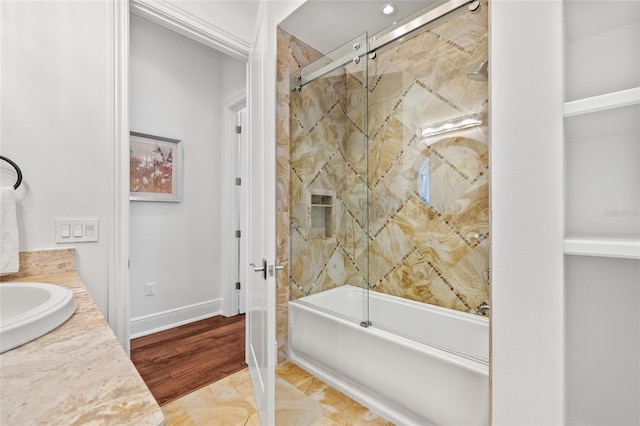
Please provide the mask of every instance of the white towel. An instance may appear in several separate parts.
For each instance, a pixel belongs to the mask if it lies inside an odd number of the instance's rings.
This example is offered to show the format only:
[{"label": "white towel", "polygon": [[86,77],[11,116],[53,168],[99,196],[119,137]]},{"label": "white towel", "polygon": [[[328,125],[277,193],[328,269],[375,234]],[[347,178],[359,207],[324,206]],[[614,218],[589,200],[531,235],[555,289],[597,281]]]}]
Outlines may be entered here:
[{"label": "white towel", "polygon": [[0,275],[15,273],[19,271],[19,243],[16,211],[15,196],[15,191],[13,187],[2,187],[0,191]]}]

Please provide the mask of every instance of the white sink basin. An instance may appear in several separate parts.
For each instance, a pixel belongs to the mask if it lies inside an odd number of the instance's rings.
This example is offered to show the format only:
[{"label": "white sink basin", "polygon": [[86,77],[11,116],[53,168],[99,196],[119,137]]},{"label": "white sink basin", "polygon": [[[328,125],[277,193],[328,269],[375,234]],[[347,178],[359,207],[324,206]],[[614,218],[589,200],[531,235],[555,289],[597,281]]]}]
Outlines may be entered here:
[{"label": "white sink basin", "polygon": [[65,287],[46,283],[22,282],[24,283],[0,283],[0,353],[4,352],[29,342],[53,330],[65,322],[75,312],[76,306],[71,290]]}]

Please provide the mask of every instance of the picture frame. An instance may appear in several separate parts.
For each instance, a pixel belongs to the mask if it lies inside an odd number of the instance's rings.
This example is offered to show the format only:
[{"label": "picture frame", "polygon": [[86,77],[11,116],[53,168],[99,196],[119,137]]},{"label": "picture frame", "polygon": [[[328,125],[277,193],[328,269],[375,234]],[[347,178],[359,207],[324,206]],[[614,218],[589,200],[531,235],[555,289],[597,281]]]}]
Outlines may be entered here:
[{"label": "picture frame", "polygon": [[130,201],[178,202],[182,201],[182,142],[179,140],[130,131]]}]

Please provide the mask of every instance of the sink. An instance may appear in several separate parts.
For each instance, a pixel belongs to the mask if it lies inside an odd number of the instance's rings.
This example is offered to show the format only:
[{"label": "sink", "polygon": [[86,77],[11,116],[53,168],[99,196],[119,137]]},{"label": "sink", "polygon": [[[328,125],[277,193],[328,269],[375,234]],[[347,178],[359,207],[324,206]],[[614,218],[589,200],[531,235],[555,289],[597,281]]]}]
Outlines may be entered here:
[{"label": "sink", "polygon": [[44,283],[27,282],[0,284],[0,353],[4,352],[29,342],[53,330],[61,325],[72,316],[76,308],[76,304],[71,290],[62,286]]}]

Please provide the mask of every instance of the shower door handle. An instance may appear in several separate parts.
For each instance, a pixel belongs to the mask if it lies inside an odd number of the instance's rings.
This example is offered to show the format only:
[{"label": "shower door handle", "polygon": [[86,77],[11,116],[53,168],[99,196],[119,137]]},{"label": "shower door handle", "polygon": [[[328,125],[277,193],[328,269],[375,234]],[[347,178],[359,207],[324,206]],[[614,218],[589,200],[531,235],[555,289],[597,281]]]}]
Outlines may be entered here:
[{"label": "shower door handle", "polygon": [[261,267],[257,267],[254,263],[250,263],[250,266],[253,268],[254,272],[262,272],[263,279],[266,280],[267,278],[267,262],[264,258],[262,261],[262,265]]}]

